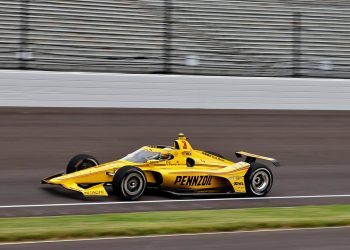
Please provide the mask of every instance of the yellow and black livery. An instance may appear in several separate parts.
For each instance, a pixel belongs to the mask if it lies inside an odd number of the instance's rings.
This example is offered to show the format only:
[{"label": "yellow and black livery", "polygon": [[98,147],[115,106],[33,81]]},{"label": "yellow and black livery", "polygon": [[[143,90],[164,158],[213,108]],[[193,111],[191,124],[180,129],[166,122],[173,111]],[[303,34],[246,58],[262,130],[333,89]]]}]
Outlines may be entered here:
[{"label": "yellow and black livery", "polygon": [[68,189],[80,192],[86,196],[107,196],[106,186],[111,185],[114,193],[122,200],[136,200],[141,197],[146,187],[152,187],[178,195],[195,195],[245,193],[254,196],[264,196],[270,191],[273,181],[272,171],[266,165],[256,162],[257,159],[272,162],[276,167],[280,164],[274,159],[241,151],[235,153],[238,158],[245,156],[245,161],[234,162],[226,159],[218,153],[193,149],[186,136],[180,133],[172,146],[145,146],[118,160],[101,164],[92,156],[83,154],[78,155],[71,159],[67,166],[66,172],[43,179],[41,183],[60,185]]}]

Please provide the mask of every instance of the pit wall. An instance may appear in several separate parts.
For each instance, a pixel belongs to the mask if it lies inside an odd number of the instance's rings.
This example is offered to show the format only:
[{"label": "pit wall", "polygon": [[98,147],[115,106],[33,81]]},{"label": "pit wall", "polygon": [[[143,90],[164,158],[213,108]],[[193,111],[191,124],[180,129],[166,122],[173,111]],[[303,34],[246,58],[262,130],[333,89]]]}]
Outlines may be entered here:
[{"label": "pit wall", "polygon": [[350,79],[318,79],[286,78],[260,78],[209,76],[158,75],[132,74],[86,73],[48,72],[34,71],[0,71],[0,106],[49,107],[104,107],[139,108],[179,108],[222,109],[283,109],[306,110],[350,110]]}]

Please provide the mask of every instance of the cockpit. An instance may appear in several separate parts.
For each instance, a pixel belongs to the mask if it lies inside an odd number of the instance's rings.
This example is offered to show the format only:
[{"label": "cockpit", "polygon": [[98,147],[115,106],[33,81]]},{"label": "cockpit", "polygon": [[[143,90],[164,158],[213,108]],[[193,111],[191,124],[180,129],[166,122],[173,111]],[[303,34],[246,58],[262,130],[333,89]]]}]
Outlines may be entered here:
[{"label": "cockpit", "polygon": [[147,150],[143,148],[141,148],[129,154],[120,160],[124,160],[136,163],[145,163],[150,160],[158,160],[160,161],[173,159],[175,157],[169,152],[170,151],[165,149],[161,152],[155,152]]},{"label": "cockpit", "polygon": [[146,150],[142,148],[141,148],[129,154],[120,160],[124,160],[136,163],[144,163],[148,161],[149,160],[155,159],[159,159],[160,153],[158,152],[154,152]]}]

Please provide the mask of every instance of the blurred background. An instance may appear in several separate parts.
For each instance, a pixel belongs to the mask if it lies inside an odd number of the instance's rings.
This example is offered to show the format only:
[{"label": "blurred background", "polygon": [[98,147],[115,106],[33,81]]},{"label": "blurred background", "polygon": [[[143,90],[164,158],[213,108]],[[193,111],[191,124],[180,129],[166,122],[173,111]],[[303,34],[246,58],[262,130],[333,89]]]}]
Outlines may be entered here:
[{"label": "blurred background", "polygon": [[[349,179],[350,111],[350,2],[343,0],[251,0],[69,0],[0,0],[0,184],[0,217],[46,216],[157,211],[287,207],[342,204],[347,217],[337,217],[338,207],[333,211],[338,224],[332,221],[325,225],[349,225],[350,184]],[[146,144],[158,144],[171,145],[179,131],[189,136],[193,148],[214,151],[235,162],[234,152],[241,150],[273,157],[280,161],[282,168],[273,168],[274,185],[269,196],[262,199],[197,200],[177,202],[157,193],[146,193],[139,203],[120,203],[115,195],[107,197],[84,197],[78,193],[54,186],[44,187],[39,182],[42,178],[64,170],[70,158],[79,153],[86,153],[97,157],[101,163],[118,159]],[[220,249],[230,249],[239,242],[239,249],[349,249],[349,227],[337,231],[325,230],[308,233],[302,231],[291,236],[291,232],[261,234],[253,236],[227,235],[225,239],[207,237],[207,241],[195,239],[186,249],[216,249],[221,241]],[[181,239],[174,243],[163,242],[158,249],[179,249],[187,242]],[[77,249],[110,249],[114,246],[95,243],[88,246],[79,245]],[[138,245],[131,249],[156,248],[151,237],[149,242],[135,241]],[[0,242],[10,239],[1,236],[12,232],[2,228],[0,219]],[[13,235],[21,236],[21,231],[12,230]],[[248,216],[251,221],[260,216]],[[235,216],[228,216],[227,221],[233,220]],[[47,229],[40,224],[44,233]]]},{"label": "blurred background", "polygon": [[4,69],[21,69],[134,73],[161,73],[243,76],[314,77],[350,78],[350,27],[350,2],[341,0],[336,1],[324,0],[298,0],[294,1],[274,0],[235,1],[229,0],[124,0],[120,1],[108,0],[99,1],[89,0],[14,0],[0,0],[0,67]]}]

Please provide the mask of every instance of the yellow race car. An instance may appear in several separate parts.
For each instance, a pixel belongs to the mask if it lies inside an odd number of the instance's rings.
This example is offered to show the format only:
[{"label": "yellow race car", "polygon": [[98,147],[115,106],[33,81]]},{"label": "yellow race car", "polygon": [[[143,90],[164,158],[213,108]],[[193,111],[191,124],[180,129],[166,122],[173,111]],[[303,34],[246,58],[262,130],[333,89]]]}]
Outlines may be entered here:
[{"label": "yellow race car", "polygon": [[146,187],[155,188],[178,195],[196,195],[217,194],[246,193],[253,196],[264,196],[270,191],[273,181],[272,171],[266,166],[260,163],[255,163],[256,159],[271,161],[276,166],[280,165],[275,159],[244,152],[236,152],[237,157],[245,156],[245,160],[236,163],[226,159],[219,154],[214,152],[193,149],[184,134],[180,133],[172,146],[145,146],[119,160],[101,164],[92,156],[81,154],[71,159],[67,166],[66,173],[57,174],[43,179],[40,183],[61,185],[68,189],[80,192],[86,196],[107,196],[106,186],[112,186],[113,193],[123,200],[136,200],[140,198]]}]

